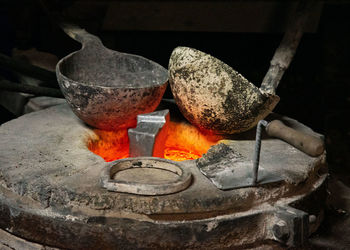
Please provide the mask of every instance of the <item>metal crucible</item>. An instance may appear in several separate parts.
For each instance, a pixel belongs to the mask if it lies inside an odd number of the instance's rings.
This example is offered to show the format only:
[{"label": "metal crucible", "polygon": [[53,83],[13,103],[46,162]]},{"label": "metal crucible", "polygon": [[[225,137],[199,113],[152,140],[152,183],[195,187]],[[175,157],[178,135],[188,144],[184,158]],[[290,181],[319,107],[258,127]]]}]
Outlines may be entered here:
[{"label": "metal crucible", "polygon": [[61,90],[72,110],[80,119],[91,126],[105,130],[114,130],[133,127],[136,125],[136,116],[140,114],[152,112],[156,109],[160,102],[167,86],[168,74],[167,70],[160,65],[150,60],[143,57],[111,50],[103,46],[101,40],[97,37],[78,27],[70,25],[66,25],[62,27],[68,35],[82,44],[82,49],[72,53],[60,60],[56,67],[57,79]]}]

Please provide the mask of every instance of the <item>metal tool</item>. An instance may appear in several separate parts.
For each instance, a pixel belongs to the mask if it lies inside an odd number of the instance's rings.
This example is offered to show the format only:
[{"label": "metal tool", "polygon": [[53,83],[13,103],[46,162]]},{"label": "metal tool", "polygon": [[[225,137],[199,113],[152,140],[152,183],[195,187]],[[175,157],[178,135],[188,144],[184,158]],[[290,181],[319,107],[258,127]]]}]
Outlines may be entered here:
[{"label": "metal tool", "polygon": [[163,110],[137,116],[137,127],[135,128],[128,129],[128,133],[130,144],[129,149],[129,153],[130,157],[146,156],[163,157],[164,153],[165,142],[168,132],[168,125],[170,118],[169,110],[165,109],[167,110]]},{"label": "metal tool", "polygon": [[259,166],[261,143],[261,132],[262,126],[266,125],[267,121],[260,121],[257,126],[256,139],[253,162],[253,167],[250,161],[224,144],[218,145],[221,149],[216,153],[222,155],[222,160],[214,159],[213,162],[201,159],[197,160],[197,165],[201,172],[219,189],[225,190],[248,187],[270,183],[279,182],[284,180],[282,176],[278,175]]},{"label": "metal tool", "polygon": [[283,181],[282,177],[259,166],[260,161],[261,139],[262,127],[266,127],[266,131],[269,136],[273,136],[282,139],[310,156],[320,156],[324,151],[324,143],[322,139],[302,132],[286,126],[280,120],[275,120],[268,122],[264,120],[260,120],[257,126],[256,133],[255,146],[253,160],[253,167],[251,167],[251,163],[237,152],[233,152],[228,146],[219,153],[225,156],[229,160],[225,160],[213,162],[199,159],[197,165],[202,173],[212,181],[218,188],[223,190],[253,186],[276,182]]}]

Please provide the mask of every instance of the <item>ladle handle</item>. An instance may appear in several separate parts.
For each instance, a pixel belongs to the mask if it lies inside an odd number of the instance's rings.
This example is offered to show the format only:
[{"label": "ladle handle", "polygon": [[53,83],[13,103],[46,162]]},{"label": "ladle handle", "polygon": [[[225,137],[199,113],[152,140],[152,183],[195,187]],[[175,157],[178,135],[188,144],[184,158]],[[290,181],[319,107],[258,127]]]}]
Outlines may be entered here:
[{"label": "ladle handle", "polygon": [[99,46],[103,47],[103,45],[100,39],[96,36],[89,33],[84,29],[83,29],[76,25],[65,23],[61,23],[60,25],[64,32],[68,35],[75,40],[79,42],[84,46],[82,47],[86,47],[87,44],[96,45],[94,46]]},{"label": "ladle handle", "polygon": [[283,140],[307,154],[314,157],[321,155],[324,151],[325,146],[324,145],[324,141],[320,138],[296,130],[292,128],[287,126],[282,122],[278,120],[273,120],[266,126],[266,131],[269,136],[278,138]]},{"label": "ladle handle", "polygon": [[302,36],[304,31],[305,26],[316,1],[314,0],[300,0],[297,7],[293,18],[290,20],[283,38],[279,46],[276,50],[272,59],[270,63],[270,67],[263,80],[260,89],[264,93],[271,94],[275,95],[276,90],[285,71],[289,66],[293,58]]}]

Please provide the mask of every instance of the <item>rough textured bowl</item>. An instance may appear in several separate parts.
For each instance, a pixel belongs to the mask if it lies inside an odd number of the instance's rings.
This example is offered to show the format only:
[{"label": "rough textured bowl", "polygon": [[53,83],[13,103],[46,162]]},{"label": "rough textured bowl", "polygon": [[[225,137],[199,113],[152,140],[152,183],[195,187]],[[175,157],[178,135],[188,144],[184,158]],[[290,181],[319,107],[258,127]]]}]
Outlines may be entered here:
[{"label": "rough textured bowl", "polygon": [[212,56],[192,48],[184,47],[176,47],[172,53],[169,62],[169,81],[174,98],[179,108],[187,120],[204,131],[217,134],[230,134],[242,132],[248,130],[256,125],[258,121],[266,117],[273,109],[279,100],[279,96],[265,94],[241,75],[226,64]]},{"label": "rough textured bowl", "polygon": [[88,124],[94,127],[106,130],[113,130],[132,127],[136,126],[136,116],[139,114],[153,112],[159,104],[161,100],[167,85],[168,75],[168,71],[160,65],[143,57],[135,55],[117,52],[104,47],[98,37],[92,35],[81,29],[73,27],[65,30],[69,35],[83,44],[82,49],[72,53],[59,61],[56,67],[56,73],[59,85],[66,99],[74,113],[82,120]]}]

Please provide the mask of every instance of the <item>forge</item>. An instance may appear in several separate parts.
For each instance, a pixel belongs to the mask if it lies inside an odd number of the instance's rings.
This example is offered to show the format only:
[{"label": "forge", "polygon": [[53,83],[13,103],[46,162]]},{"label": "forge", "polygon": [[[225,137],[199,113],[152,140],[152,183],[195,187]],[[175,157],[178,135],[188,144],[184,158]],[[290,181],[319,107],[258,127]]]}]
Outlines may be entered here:
[{"label": "forge", "polygon": [[[255,131],[223,138],[202,134],[183,120],[172,121],[169,126],[169,137],[166,143],[164,164],[175,164],[191,175],[191,180],[185,188],[174,193],[158,195],[142,195],[111,191],[100,185],[104,170],[113,168],[123,159],[137,165],[140,160],[129,156],[127,131],[108,132],[92,129],[78,119],[65,103],[51,108],[25,115],[4,124],[0,128],[1,141],[0,148],[0,227],[15,236],[47,246],[69,249],[122,249],[149,248],[196,249],[253,248],[257,246],[301,246],[306,243],[309,235],[317,229],[322,219],[326,193],[325,186],[328,173],[325,152],[317,157],[311,157],[281,140],[263,136],[260,163],[264,168],[282,177],[283,181],[251,187],[223,190],[218,189],[198,168],[199,159],[208,165],[220,163],[228,165],[232,163],[230,156],[222,152],[222,146],[245,157],[248,162],[252,161],[255,142]],[[140,176],[129,169],[116,174],[116,178],[137,182],[144,182],[147,175],[153,183],[159,185],[177,177],[176,171],[163,171],[161,176],[155,168]],[[318,136],[311,129],[288,117],[277,117],[293,128]],[[191,144],[203,146],[199,148],[189,149]],[[176,155],[177,162],[167,155]]]},{"label": "forge", "polygon": [[[205,134],[195,127],[186,122],[177,120],[173,121],[169,120],[166,126],[166,136],[162,135],[163,138],[158,138],[161,133],[159,132],[154,133],[154,126],[146,127],[150,124],[142,124],[145,122],[141,122],[142,127],[139,134],[135,133],[136,129],[130,129],[132,135],[128,134],[128,129],[121,129],[114,131],[107,131],[98,129],[94,129],[95,134],[89,138],[88,143],[89,150],[102,157],[107,162],[126,158],[135,155],[130,154],[130,135],[134,140],[133,145],[135,147],[139,147],[135,144],[140,144],[140,146],[145,148],[138,155],[157,156],[167,159],[176,161],[193,160],[200,158],[203,154],[207,152],[210,147],[218,143],[218,142],[225,137],[211,134]],[[138,135],[144,137],[144,134],[155,136],[153,145],[148,138],[137,143],[135,139]],[[148,147],[150,152],[153,149],[161,148],[162,152],[160,156],[158,153],[147,152]],[[163,144],[161,146],[156,144]],[[139,149],[134,151],[141,151]]]}]

